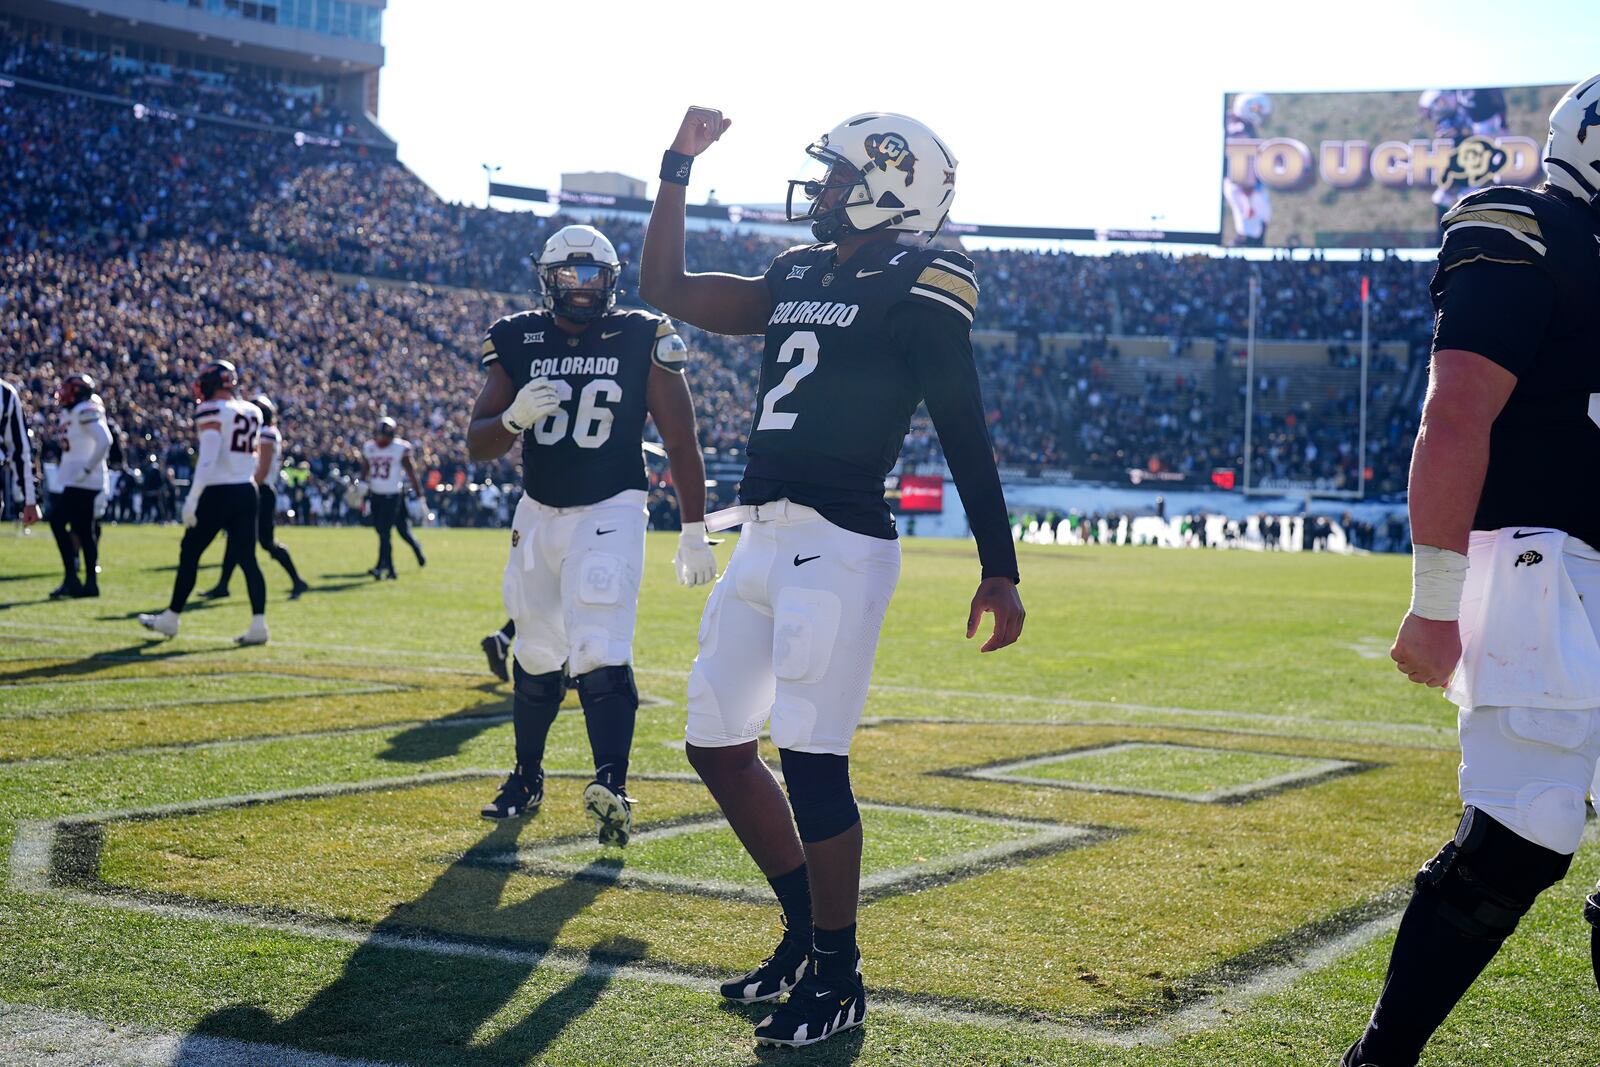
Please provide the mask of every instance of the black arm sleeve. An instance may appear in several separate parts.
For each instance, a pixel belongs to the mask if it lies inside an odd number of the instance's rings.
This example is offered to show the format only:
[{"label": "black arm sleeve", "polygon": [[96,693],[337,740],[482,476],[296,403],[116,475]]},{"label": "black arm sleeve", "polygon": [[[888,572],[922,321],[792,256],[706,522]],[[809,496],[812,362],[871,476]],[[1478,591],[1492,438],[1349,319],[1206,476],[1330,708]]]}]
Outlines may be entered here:
[{"label": "black arm sleeve", "polygon": [[916,302],[899,305],[892,310],[889,321],[891,337],[904,352],[920,386],[977,544],[983,578],[1004,577],[1019,581],[1017,560],[1007,511],[989,437],[968,324],[959,314]]},{"label": "black arm sleeve", "polygon": [[1433,351],[1456,349],[1480,354],[1518,377],[1527,370],[1540,347],[1556,298],[1551,279],[1544,271],[1530,264],[1496,262],[1481,258],[1441,270],[1434,286],[1436,317]]}]

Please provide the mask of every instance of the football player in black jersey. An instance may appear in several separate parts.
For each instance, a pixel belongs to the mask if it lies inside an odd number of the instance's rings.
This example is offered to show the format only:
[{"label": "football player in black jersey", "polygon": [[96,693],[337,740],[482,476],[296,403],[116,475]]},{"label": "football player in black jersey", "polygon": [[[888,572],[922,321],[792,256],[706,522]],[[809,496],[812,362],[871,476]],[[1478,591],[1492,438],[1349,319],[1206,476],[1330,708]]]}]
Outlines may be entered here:
[{"label": "football player in black jersey", "polygon": [[[664,162],[642,261],[641,297],[700,328],[728,334],[765,334],[765,350],[738,507],[712,517],[712,530],[743,522],[739,545],[707,604],[688,690],[687,755],[770,883],[783,909],[786,931],[773,955],[747,975],[722,987],[723,996],[742,1003],[789,999],[755,1028],[761,1043],[805,1046],[860,1023],[866,1011],[855,937],[863,833],[847,770],[851,738],[864,706],[881,624],[899,572],[898,541],[883,490],[915,411],[925,400],[974,532],[983,573],[965,625],[970,639],[986,612],[995,617],[985,653],[1015,642],[1024,624],[1015,551],[987,428],[969,334],[979,291],[971,260],[929,244],[951,208],[957,163],[947,147],[924,124],[897,114],[862,114],[844,122],[807,148],[815,172],[790,186],[790,216],[807,220],[818,243],[785,251],[761,278],[684,272],[684,192],[693,160],[721,136],[730,123],[715,111],[691,108]],[[770,717],[771,738],[780,753],[789,802],[757,754],[757,736]]]},{"label": "football player in black jersey", "polygon": [[[1600,501],[1588,480],[1600,464],[1600,362],[1594,350],[1593,319],[1600,279],[1600,85],[1600,76],[1573,88],[1551,114],[1545,183],[1536,190],[1495,186],[1467,196],[1444,216],[1444,239],[1431,287],[1436,317],[1429,389],[1411,466],[1410,503],[1414,545],[1413,596],[1390,655],[1412,682],[1443,688],[1459,709],[1461,821],[1454,839],[1422,867],[1398,932],[1386,979],[1366,1031],[1344,1056],[1345,1067],[1413,1067],[1434,1032],[1540,895],[1564,877],[1584,831],[1585,802],[1600,756]],[[1600,924],[1599,891],[1587,901],[1586,916]],[[1600,981],[1599,931],[1592,946]]]},{"label": "football player in black jersey", "polygon": [[542,802],[544,746],[571,677],[579,691],[595,765],[595,778],[584,791],[584,807],[596,819],[602,844],[625,845],[631,832],[631,803],[625,785],[638,701],[632,668],[632,643],[645,544],[647,482],[640,443],[648,414],[666,447],[684,521],[674,565],[683,585],[707,584],[715,577],[716,561],[706,541],[704,522],[705,475],[685,372],[688,350],[671,322],[658,314],[614,308],[620,263],[610,242],[594,227],[577,225],[556,232],[537,259],[544,306],[496,321],[483,342],[482,359],[488,376],[472,413],[468,442],[473,460],[493,459],[505,453],[521,435],[524,493],[514,517],[502,592],[513,623],[515,767],[483,815],[495,819],[532,815]]}]

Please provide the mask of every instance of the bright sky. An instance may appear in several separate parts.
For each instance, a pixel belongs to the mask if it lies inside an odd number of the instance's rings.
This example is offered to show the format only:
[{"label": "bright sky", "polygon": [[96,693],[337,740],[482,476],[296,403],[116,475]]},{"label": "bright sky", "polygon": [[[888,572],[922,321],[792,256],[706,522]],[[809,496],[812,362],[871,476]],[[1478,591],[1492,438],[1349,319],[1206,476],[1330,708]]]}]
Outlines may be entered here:
[{"label": "bright sky", "polygon": [[900,111],[925,121],[950,145],[961,163],[953,219],[966,222],[1129,227],[1214,231],[1219,221],[1223,94],[1239,90],[1287,91],[1574,82],[1600,71],[1600,38],[1590,0],[1454,0],[1450,3],[1350,0],[1337,4],[1172,2],[939,2],[771,4],[714,0],[548,4],[518,0],[388,0],[380,121],[401,146],[401,159],[446,199],[484,202],[484,163],[500,165],[499,181],[556,189],[562,171],[612,170],[649,180],[653,196],[660,159],[689,103],[720,108],[735,125],[696,165],[690,201],[779,202],[811,139],[851,114],[871,110]]}]

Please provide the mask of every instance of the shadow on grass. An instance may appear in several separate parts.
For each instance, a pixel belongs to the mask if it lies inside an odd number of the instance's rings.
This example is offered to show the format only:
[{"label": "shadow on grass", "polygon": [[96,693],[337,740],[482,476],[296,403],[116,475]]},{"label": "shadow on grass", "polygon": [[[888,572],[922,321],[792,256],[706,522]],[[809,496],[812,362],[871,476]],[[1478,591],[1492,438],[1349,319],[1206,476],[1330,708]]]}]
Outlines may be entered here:
[{"label": "shadow on grass", "polygon": [[113,669],[126,667],[131,663],[151,663],[189,655],[213,653],[224,650],[217,647],[171,647],[171,642],[164,638],[149,638],[121,648],[99,651],[76,660],[52,660],[46,664],[15,671],[0,671],[0,683],[14,683],[36,678],[59,680],[90,675]]},{"label": "shadow on grass", "polygon": [[0,575],[0,583],[49,578],[53,577],[60,572],[44,572],[24,573]]},{"label": "shadow on grass", "polygon": [[[487,944],[549,945],[570,920],[588,908],[621,869],[616,858],[595,863],[580,876],[551,886],[522,901],[502,907],[502,893],[513,868],[485,864],[486,858],[515,850],[520,823],[501,823],[449,867],[419,899],[395,907],[373,930],[390,943],[365,942],[354,950],[340,975],[281,1023],[256,1004],[236,1004],[217,1010],[200,1021],[172,1062],[189,1067],[212,1063],[213,1048],[203,1038],[226,1038],[388,1063],[484,1067],[535,1062],[565,1030],[595,1006],[612,980],[614,967],[643,959],[649,946],[635,939],[615,938],[591,948],[586,968],[534,1003],[506,1011],[513,998],[538,968],[539,955],[489,959],[396,947],[393,938],[426,940],[441,931]],[[482,1033],[493,1022],[493,1037]]]},{"label": "shadow on grass", "polygon": [[459,754],[467,744],[483,733],[510,720],[513,708],[512,696],[504,695],[500,698],[464,708],[454,713],[411,726],[390,736],[387,747],[377,755],[380,760],[404,763],[422,763]]}]

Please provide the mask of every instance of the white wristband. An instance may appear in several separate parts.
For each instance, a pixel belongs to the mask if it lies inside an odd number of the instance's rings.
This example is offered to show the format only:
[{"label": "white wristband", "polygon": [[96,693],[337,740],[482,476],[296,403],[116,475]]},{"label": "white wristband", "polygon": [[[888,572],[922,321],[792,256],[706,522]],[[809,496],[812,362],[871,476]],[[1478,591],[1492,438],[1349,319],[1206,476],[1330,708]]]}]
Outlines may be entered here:
[{"label": "white wristband", "polygon": [[507,431],[515,435],[522,433],[524,428],[517,425],[511,418],[511,410],[508,408],[500,417],[501,424]]},{"label": "white wristband", "polygon": [[707,539],[705,522],[682,523],[680,541],[688,541],[695,544],[705,543]]},{"label": "white wristband", "polygon": [[1421,618],[1438,621],[1453,621],[1459,618],[1463,588],[1468,568],[1468,557],[1458,552],[1433,546],[1413,544],[1413,583],[1410,613]]}]

